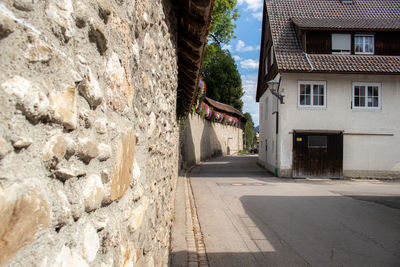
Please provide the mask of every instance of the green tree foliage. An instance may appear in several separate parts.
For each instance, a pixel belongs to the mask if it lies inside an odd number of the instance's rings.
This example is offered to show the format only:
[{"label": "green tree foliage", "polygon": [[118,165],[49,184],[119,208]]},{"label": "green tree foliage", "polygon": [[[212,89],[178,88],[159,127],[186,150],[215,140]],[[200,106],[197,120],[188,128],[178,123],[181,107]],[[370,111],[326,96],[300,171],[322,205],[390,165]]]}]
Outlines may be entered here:
[{"label": "green tree foliage", "polygon": [[241,98],[243,94],[241,77],[234,60],[228,50],[224,50],[217,47],[217,52],[208,65],[204,66],[202,70],[203,77],[207,87],[206,96],[215,100],[232,106],[241,111],[242,110],[243,102]]},{"label": "green tree foliage", "polygon": [[215,4],[213,9],[212,20],[210,27],[210,36],[216,43],[221,44],[225,44],[229,43],[231,38],[234,37],[234,29],[237,27],[232,22],[237,20],[239,16],[238,11],[239,10],[235,8],[237,0],[216,0]]},{"label": "green tree foliage", "polygon": [[256,134],[254,130],[254,124],[250,113],[246,112],[244,115],[247,120],[244,131],[245,139],[246,148],[244,149],[249,150],[256,144],[257,137],[256,139]]},{"label": "green tree foliage", "polygon": [[239,18],[238,9],[235,8],[237,0],[216,0],[213,10],[212,17],[209,34],[209,44],[207,44],[205,49],[203,61],[203,66],[207,65],[210,61],[215,55],[218,51],[218,47],[221,47],[222,44],[228,44],[233,37],[234,39],[234,31],[237,26],[233,23]]}]

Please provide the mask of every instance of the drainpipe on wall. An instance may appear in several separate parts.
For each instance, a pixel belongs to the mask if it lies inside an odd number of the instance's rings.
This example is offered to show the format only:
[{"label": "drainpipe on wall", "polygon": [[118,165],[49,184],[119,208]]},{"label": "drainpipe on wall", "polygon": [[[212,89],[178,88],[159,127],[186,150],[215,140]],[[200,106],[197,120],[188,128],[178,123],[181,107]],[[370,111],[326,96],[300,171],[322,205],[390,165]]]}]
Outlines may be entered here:
[{"label": "drainpipe on wall", "polygon": [[307,61],[310,66],[310,70],[307,71],[311,72],[313,71],[313,67],[311,62],[310,61],[307,53],[303,52],[304,55]]},{"label": "drainpipe on wall", "polygon": [[[276,115],[276,121],[277,119],[276,126],[276,130],[275,147],[275,168],[274,173],[275,177],[278,177],[278,137],[279,129],[278,131],[279,123],[279,104],[278,99],[275,99],[276,103],[277,101],[276,108],[277,106]],[[280,83],[279,84],[280,86]]]}]

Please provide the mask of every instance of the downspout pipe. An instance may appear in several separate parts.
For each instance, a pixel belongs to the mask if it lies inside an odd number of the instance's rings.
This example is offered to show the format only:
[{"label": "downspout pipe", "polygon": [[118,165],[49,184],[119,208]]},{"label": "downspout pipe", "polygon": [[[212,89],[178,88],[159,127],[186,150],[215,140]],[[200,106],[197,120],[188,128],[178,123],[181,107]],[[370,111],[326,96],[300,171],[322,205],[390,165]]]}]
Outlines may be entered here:
[{"label": "downspout pipe", "polygon": [[310,66],[310,70],[308,70],[308,72],[312,72],[314,70],[313,67],[312,63],[310,61],[307,53],[303,52],[304,55],[307,61]]}]

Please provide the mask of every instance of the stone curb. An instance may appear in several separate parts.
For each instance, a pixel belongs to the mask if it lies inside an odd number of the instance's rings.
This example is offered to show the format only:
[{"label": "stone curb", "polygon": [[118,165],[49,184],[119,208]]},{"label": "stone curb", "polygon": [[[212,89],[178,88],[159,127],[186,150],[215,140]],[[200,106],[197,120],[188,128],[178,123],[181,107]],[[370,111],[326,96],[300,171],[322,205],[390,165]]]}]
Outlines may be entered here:
[{"label": "stone curb", "polygon": [[208,260],[202,232],[198,218],[196,206],[190,181],[190,174],[195,165],[186,172],[185,179],[185,198],[186,220],[186,231],[185,236],[187,244],[188,252],[188,267],[209,267],[209,263]]}]

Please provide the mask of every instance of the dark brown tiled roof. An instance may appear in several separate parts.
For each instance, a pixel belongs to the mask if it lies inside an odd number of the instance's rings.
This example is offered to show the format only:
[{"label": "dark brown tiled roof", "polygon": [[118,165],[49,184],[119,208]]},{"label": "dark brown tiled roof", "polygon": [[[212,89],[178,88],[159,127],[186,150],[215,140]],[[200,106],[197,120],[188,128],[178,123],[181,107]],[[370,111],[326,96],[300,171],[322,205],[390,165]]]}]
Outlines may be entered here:
[{"label": "dark brown tiled roof", "polygon": [[231,106],[214,100],[207,97],[204,98],[208,104],[221,111],[231,113],[232,115],[236,115],[240,117],[238,118],[244,118],[244,115],[238,110]]},{"label": "dark brown tiled roof", "polygon": [[296,33],[295,26],[292,20],[294,18],[308,25],[313,21],[320,20],[332,21],[336,20],[349,21],[351,20],[358,21],[364,25],[372,25],[370,21],[376,21],[382,19],[385,21],[390,21],[391,25],[398,24],[400,19],[400,1],[388,0],[356,0],[351,4],[342,4],[340,0],[267,0],[266,5],[278,67],[280,71],[298,71],[303,72],[312,70],[318,72],[332,71],[341,72],[369,72],[396,73],[400,73],[400,62],[399,57],[395,56],[342,55],[308,55],[309,63],[306,56],[303,52],[301,45]]},{"label": "dark brown tiled roof", "polygon": [[350,72],[354,73],[359,72],[368,72],[375,73],[373,72],[392,73],[400,73],[400,56],[386,56],[344,55],[315,55],[309,54],[308,56],[315,70],[330,72],[332,71],[339,72]]},{"label": "dark brown tiled roof", "polygon": [[345,30],[349,31],[360,30],[371,30],[376,31],[393,30],[400,31],[400,18],[394,19],[370,19],[348,18],[297,18],[293,17],[292,20],[294,24],[298,27],[302,29],[311,30]]}]

